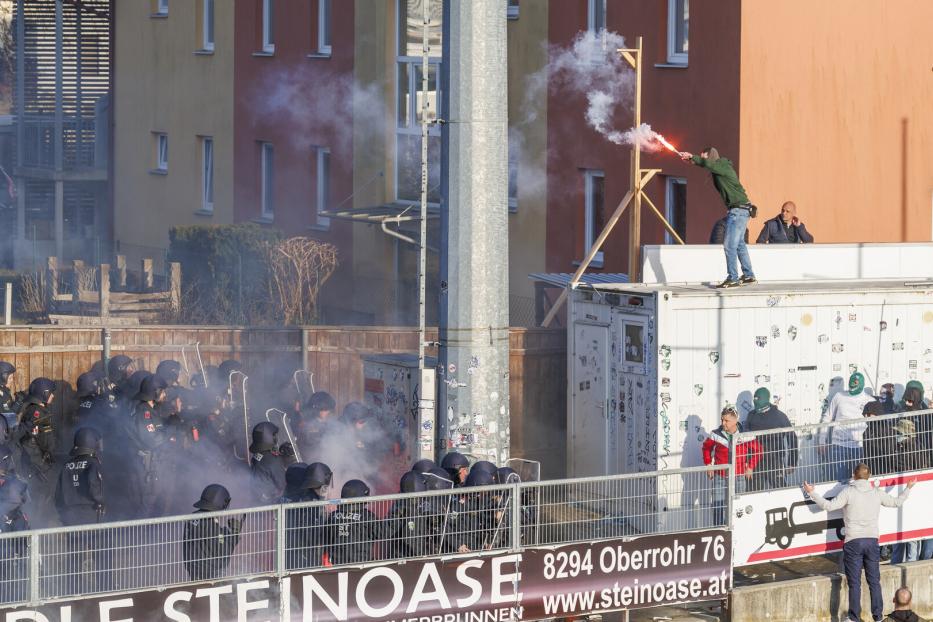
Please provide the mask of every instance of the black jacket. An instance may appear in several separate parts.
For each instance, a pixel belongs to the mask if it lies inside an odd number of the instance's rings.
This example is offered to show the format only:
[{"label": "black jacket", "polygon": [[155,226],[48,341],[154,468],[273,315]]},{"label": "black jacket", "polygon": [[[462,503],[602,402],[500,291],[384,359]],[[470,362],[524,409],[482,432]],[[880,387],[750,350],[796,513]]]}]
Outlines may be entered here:
[{"label": "black jacket", "polygon": [[238,544],[241,524],[239,519],[229,519],[226,526],[222,526],[218,518],[192,519],[186,523],[183,550],[183,557],[185,566],[190,578],[195,581],[212,580],[223,576],[229,564],[231,555]]},{"label": "black jacket", "polygon": [[61,520],[66,526],[97,523],[99,509],[103,510],[104,500],[103,480],[98,457],[93,454],[76,455],[63,465],[59,478],[55,498]]},{"label": "black jacket", "polygon": [[274,504],[282,497],[286,484],[285,478],[286,466],[284,460],[277,452],[271,451],[251,453],[251,469],[253,477],[253,491],[256,499],[262,505]]},{"label": "black jacket", "polygon": [[[327,547],[326,513],[323,506],[317,506],[291,507],[285,509],[286,538],[286,563],[287,569],[292,570],[321,567],[323,554]],[[296,501],[283,497],[281,501],[285,503],[293,503]],[[301,501],[312,501],[312,498],[306,498]]]},{"label": "black jacket", "polygon": [[358,502],[350,502],[341,505],[327,518],[328,536],[328,545],[327,550],[330,563],[334,565],[358,564],[374,561],[374,546],[379,534],[377,519],[364,503]]},{"label": "black jacket", "polygon": [[925,619],[919,617],[912,611],[906,611],[903,610],[899,611],[895,611],[889,614],[884,620],[884,622],[926,622]]},{"label": "black jacket", "polygon": [[[790,431],[782,434],[771,434],[758,437],[763,453],[762,460],[765,464],[758,466],[759,469],[764,468],[771,470],[782,467],[796,467],[798,460],[798,441],[794,432]],[[749,414],[744,425],[744,430],[751,432],[762,431],[792,427],[787,415],[772,404],[768,411],[762,412],[753,411]]]},{"label": "black jacket", "polygon": [[426,499],[405,499],[394,502],[383,523],[382,559],[401,559],[433,555],[437,554],[437,543],[436,522],[437,515]]},{"label": "black jacket", "polygon": [[814,239],[801,221],[798,225],[791,225],[789,233],[784,225],[780,214],[774,218],[766,221],[755,243],[769,243],[773,244],[782,243],[813,243]]}]

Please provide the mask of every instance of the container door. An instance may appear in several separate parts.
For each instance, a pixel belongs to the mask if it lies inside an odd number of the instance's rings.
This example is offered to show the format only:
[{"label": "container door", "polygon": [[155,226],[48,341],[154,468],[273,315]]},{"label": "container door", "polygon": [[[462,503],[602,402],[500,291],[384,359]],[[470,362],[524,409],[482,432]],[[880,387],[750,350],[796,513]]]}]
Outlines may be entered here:
[{"label": "container door", "polygon": [[574,324],[574,348],[572,366],[571,390],[573,407],[571,434],[571,474],[576,477],[604,475],[609,473],[608,453],[609,423],[607,414],[608,390],[607,376],[609,363],[609,326],[578,322]]}]

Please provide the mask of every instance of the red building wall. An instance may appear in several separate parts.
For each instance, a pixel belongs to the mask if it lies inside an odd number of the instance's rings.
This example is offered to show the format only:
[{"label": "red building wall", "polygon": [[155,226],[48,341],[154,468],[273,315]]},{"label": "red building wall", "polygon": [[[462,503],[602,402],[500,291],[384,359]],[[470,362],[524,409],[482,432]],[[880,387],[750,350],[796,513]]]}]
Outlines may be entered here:
[{"label": "red building wall", "polygon": [[[643,36],[642,121],[664,134],[681,149],[696,152],[711,144],[716,146],[722,155],[738,163],[739,117],[740,0],[690,0],[690,44],[688,68],[655,67],[666,62],[667,3],[632,0],[608,0],[607,29],[623,35],[628,46],[635,47],[637,36]],[[630,147],[614,145],[587,126],[585,118],[586,98],[551,88],[548,94],[548,179],[547,270],[554,272],[572,272],[584,255],[584,169],[602,169],[605,173],[605,203],[603,222],[609,218],[630,186]],[[664,175],[687,178],[687,243],[706,243],[713,223],[724,214],[724,207],[706,172],[667,153],[643,154],[642,168],[661,168]],[[550,2],[549,44],[567,47],[579,31],[587,29],[586,2]],[[603,272],[628,272],[628,213],[604,246]],[[655,244],[664,242],[664,229],[645,204],[642,215],[642,244]],[[649,197],[663,214],[665,207],[664,177],[660,175],[650,182]],[[616,128],[623,131],[632,125],[632,107],[625,107],[616,114]]]},{"label": "red building wall", "polygon": [[255,221],[261,218],[261,142],[271,142],[274,147],[274,219],[270,225],[290,235],[309,236],[333,243],[338,247],[341,268],[331,283],[331,287],[347,279],[339,278],[351,266],[352,246],[351,223],[331,219],[329,229],[316,228],[317,182],[316,146],[324,146],[330,149],[330,207],[340,202],[352,194],[352,107],[349,99],[354,67],[354,2],[332,0],[331,31],[332,52],[330,57],[311,57],[317,50],[318,0],[275,0],[273,23],[275,50],[273,55],[262,55],[262,0],[236,0],[234,113],[235,133],[235,217],[238,222]]}]

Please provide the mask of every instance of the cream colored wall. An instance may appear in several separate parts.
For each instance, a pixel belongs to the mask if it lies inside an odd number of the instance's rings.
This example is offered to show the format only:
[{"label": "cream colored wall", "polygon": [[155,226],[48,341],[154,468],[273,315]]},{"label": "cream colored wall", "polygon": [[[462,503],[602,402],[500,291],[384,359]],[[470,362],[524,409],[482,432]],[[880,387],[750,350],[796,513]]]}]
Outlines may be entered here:
[{"label": "cream colored wall", "polygon": [[[930,241],[933,188],[933,36],[933,1],[911,0],[883,4],[848,0],[782,0],[778,2],[744,0],[742,15],[740,177],[766,219],[776,215],[783,200],[795,200],[801,217],[818,242]],[[763,220],[760,216],[751,232],[756,236]]]},{"label": "cream colored wall", "polygon": [[548,0],[520,3],[519,19],[508,21],[508,55],[509,113],[510,127],[520,134],[522,145],[518,176],[518,212],[509,215],[509,284],[513,312],[518,308],[523,316],[510,318],[513,326],[522,320],[533,319],[534,284],[528,277],[529,273],[545,271],[547,208],[546,176],[547,170],[547,97],[542,97],[528,103],[524,96],[529,77],[543,69],[547,62],[546,44],[548,33]]},{"label": "cream colored wall", "polygon": [[[215,2],[215,52],[211,55],[194,54],[200,47],[200,19],[196,11],[200,1],[171,2],[168,18],[152,18],[150,2],[121,2],[116,14],[114,172],[114,233],[123,250],[132,257],[134,245],[167,248],[169,228],[174,225],[233,222],[233,129],[234,19],[233,2]],[[214,214],[210,217],[195,215],[201,207],[201,147],[198,136],[212,136],[214,140]],[[151,174],[156,162],[152,131],[163,131],[169,134],[168,175]]]}]

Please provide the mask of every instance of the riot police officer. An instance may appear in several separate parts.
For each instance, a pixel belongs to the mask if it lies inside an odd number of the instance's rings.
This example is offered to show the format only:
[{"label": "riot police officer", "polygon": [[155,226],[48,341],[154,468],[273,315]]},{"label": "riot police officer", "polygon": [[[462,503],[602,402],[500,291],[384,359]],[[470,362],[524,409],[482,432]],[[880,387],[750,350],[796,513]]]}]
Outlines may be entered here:
[{"label": "riot police officer", "polygon": [[126,385],[127,381],[134,372],[135,368],[133,361],[130,357],[121,354],[110,358],[107,365],[107,382],[104,388],[108,395],[113,396],[114,399],[126,399],[131,398],[133,394]]},{"label": "riot police officer", "polygon": [[[224,525],[218,517],[206,517],[191,520],[186,523],[183,548],[184,564],[190,578],[194,581],[206,581],[223,577],[230,562],[230,557],[238,544],[243,518],[227,518]],[[229,492],[223,485],[211,484],[204,488],[200,498],[193,506],[198,509],[194,514],[226,510],[229,506],[231,499]]]},{"label": "riot police officer", "polygon": [[440,466],[447,471],[451,479],[454,483],[455,487],[461,487],[465,485],[467,477],[469,473],[469,460],[463,455],[458,452],[449,452],[444,457]]},{"label": "riot police officer", "polygon": [[101,435],[95,428],[83,427],[76,431],[70,458],[63,466],[58,481],[56,496],[56,503],[62,523],[67,526],[90,524],[100,521],[105,508],[104,499],[103,479],[100,467]]},{"label": "riot police officer", "polygon": [[262,505],[273,503],[282,495],[285,487],[285,464],[278,452],[278,427],[270,422],[261,422],[252,429],[252,442],[250,446],[250,461],[253,478],[253,483],[256,500]]},{"label": "riot police officer", "polygon": [[[9,447],[0,445],[0,535],[17,532],[27,531],[30,527],[23,507],[28,498],[27,485],[10,471],[12,462],[12,458]],[[29,588],[28,547],[26,538],[0,538],[0,603],[9,603],[27,599]]]},{"label": "riot police officer", "polygon": [[29,482],[33,482],[33,496],[35,501],[41,505],[47,502],[51,488],[47,485],[49,481],[49,473],[54,463],[56,451],[56,436],[53,424],[53,414],[48,410],[55,397],[55,383],[47,378],[40,377],[32,381],[18,417],[18,424],[14,439],[22,449],[22,472],[18,474]]},{"label": "riot police officer", "polygon": [[359,564],[374,561],[373,549],[379,531],[376,517],[367,507],[365,501],[353,501],[357,499],[364,499],[370,495],[370,488],[361,480],[352,479],[345,483],[341,491],[342,504],[327,518],[328,536],[327,554],[330,563],[334,565]]},{"label": "riot police officer", "polygon": [[[428,498],[415,496],[395,501],[389,511],[383,524],[384,534],[383,540],[385,548],[382,559],[401,559],[433,555],[435,540],[432,520],[437,516]],[[414,471],[409,471],[402,476],[399,483],[399,492],[405,494],[415,494],[427,492],[427,486],[424,474]]]},{"label": "riot police officer", "polygon": [[133,481],[131,488],[137,495],[137,506],[141,517],[161,516],[166,499],[169,476],[167,471],[170,464],[170,445],[174,440],[159,412],[158,406],[165,398],[165,382],[160,376],[149,375],[143,381],[135,398],[137,402],[132,419],[132,436],[135,446],[137,459],[132,470]]}]

